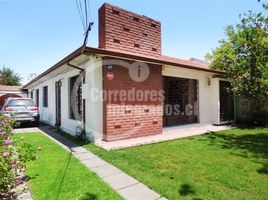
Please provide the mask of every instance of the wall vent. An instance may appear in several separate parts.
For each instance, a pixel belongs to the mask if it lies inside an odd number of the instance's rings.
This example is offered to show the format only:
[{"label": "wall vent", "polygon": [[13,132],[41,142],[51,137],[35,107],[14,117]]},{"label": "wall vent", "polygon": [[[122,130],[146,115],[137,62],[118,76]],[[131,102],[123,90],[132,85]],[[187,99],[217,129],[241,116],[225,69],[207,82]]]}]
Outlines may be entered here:
[{"label": "wall vent", "polygon": [[139,48],[140,48],[140,44],[135,43],[134,46],[134,47]]},{"label": "wall vent", "polygon": [[113,41],[115,43],[120,44],[120,40],[114,38]]},{"label": "wall vent", "polygon": [[136,17],[133,17],[133,21],[140,22],[140,19]]},{"label": "wall vent", "polygon": [[131,110],[125,110],[125,114],[130,114],[131,112]]},{"label": "wall vent", "polygon": [[114,14],[119,15],[121,13],[117,10],[113,9],[112,12]]},{"label": "wall vent", "polygon": [[121,128],[121,125],[115,125],[114,128],[117,129]]},{"label": "wall vent", "polygon": [[151,27],[156,28],[157,28],[156,24],[155,23],[151,23]]},{"label": "wall vent", "polygon": [[152,51],[157,52],[157,49],[153,47],[152,50]]},{"label": "wall vent", "polygon": [[135,125],[136,126],[141,126],[141,123],[136,122]]},{"label": "wall vent", "polygon": [[131,29],[127,27],[125,26],[123,27],[124,31],[129,32],[130,30]]}]

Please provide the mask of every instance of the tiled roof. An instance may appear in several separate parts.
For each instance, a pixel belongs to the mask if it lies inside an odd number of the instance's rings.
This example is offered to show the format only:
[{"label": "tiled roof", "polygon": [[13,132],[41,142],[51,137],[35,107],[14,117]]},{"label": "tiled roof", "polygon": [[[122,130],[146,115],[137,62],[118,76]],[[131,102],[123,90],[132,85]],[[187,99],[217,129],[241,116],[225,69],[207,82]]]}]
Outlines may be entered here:
[{"label": "tiled roof", "polygon": [[198,62],[194,60],[190,60],[182,59],[177,58],[163,55],[162,57],[161,55],[163,61],[175,63],[179,64],[184,65],[192,66],[197,68],[206,69],[210,70],[209,65],[205,63]]},{"label": "tiled roof", "polygon": [[0,85],[0,91],[20,91],[22,88],[22,86],[16,86],[4,85]]},{"label": "tiled roof", "polygon": [[91,53],[95,53],[109,56],[109,55],[113,56],[117,56],[119,57],[128,59],[128,58],[140,60],[146,62],[152,62],[160,64],[174,65],[175,66],[186,68],[197,70],[205,71],[213,73],[223,73],[218,71],[209,68],[209,67],[208,63],[206,63],[198,62],[194,60],[190,60],[182,59],[164,55],[160,56],[152,56],[144,55],[133,53],[131,53],[119,50],[109,49],[105,49],[97,48],[85,47],[85,52]]},{"label": "tiled roof", "polygon": [[155,57],[145,56],[143,55],[126,52],[115,50],[96,48],[89,47],[85,46],[82,46],[67,56],[50,68],[22,87],[26,88],[33,83],[46,75],[52,71],[63,65],[82,54],[92,55],[93,54],[97,54],[107,56],[113,56],[128,59],[138,60],[146,62],[152,62],[161,65],[169,65],[189,69],[208,72],[218,74],[225,74],[222,72],[220,72],[209,68],[208,64],[195,61],[176,58],[168,56],[163,56],[165,55]]}]

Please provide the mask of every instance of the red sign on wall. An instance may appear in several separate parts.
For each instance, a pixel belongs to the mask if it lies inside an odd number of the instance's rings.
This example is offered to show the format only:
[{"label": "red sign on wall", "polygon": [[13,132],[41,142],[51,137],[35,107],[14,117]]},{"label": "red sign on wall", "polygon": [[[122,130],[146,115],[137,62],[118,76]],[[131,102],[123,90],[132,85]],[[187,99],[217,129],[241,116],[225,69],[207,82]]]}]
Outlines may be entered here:
[{"label": "red sign on wall", "polygon": [[107,72],[107,76],[106,74],[107,80],[113,80],[114,76],[113,72],[112,73],[111,71]]}]

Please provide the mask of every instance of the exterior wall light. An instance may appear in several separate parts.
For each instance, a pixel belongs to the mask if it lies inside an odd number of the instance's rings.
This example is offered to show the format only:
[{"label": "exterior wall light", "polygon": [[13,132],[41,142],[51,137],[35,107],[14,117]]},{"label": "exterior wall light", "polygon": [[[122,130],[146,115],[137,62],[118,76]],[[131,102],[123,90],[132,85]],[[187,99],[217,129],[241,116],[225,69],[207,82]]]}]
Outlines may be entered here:
[{"label": "exterior wall light", "polygon": [[110,72],[112,72],[113,67],[114,66],[110,65],[108,67],[107,65],[107,70]]}]

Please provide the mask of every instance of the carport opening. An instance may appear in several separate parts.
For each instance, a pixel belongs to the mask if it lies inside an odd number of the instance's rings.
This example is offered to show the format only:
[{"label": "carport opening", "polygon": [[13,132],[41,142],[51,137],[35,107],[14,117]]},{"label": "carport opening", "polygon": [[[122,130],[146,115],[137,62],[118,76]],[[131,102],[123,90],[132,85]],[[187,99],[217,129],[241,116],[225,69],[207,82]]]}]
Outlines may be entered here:
[{"label": "carport opening", "polygon": [[0,108],[2,108],[7,98],[13,97],[14,98],[23,98],[19,95],[15,94],[7,94],[0,96]]}]

